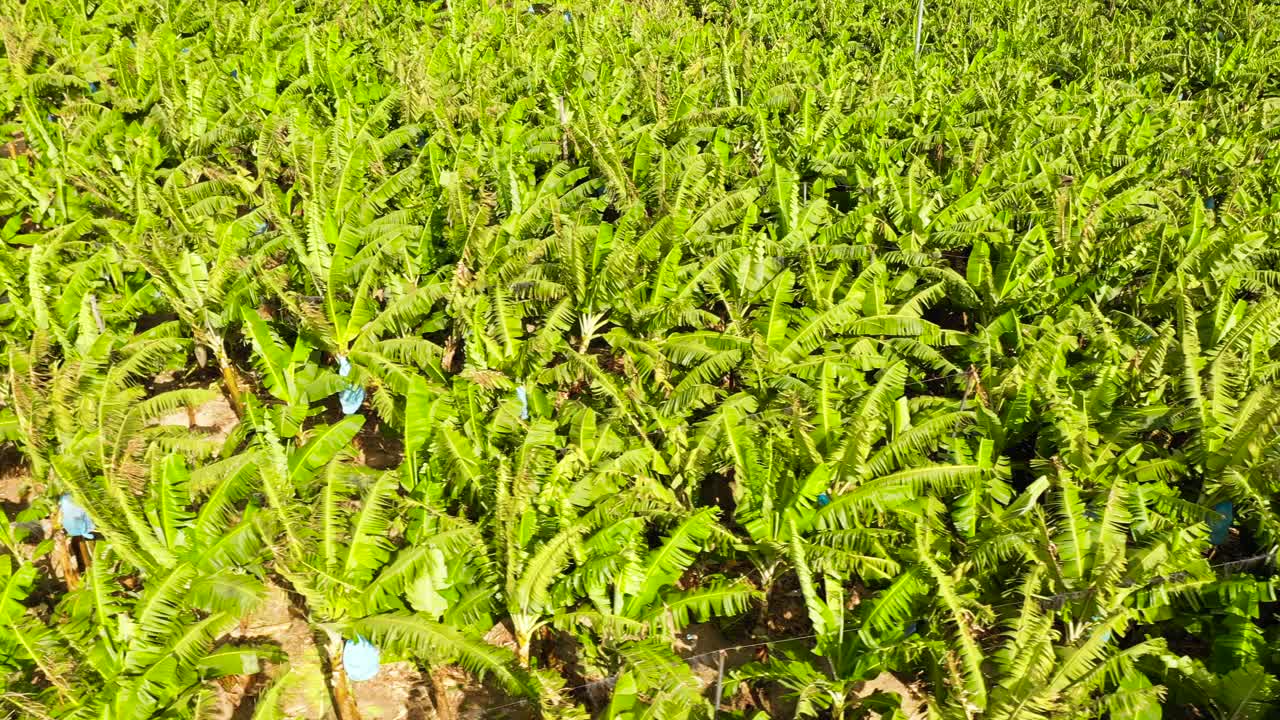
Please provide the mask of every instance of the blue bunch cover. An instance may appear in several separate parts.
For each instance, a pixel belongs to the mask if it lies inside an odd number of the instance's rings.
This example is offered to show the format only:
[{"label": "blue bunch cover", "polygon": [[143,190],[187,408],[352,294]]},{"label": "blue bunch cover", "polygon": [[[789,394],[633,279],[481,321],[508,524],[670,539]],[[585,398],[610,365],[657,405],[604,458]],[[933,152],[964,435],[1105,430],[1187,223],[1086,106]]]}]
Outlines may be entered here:
[{"label": "blue bunch cover", "polygon": [[1210,523],[1209,527],[1211,531],[1210,539],[1213,546],[1219,546],[1223,544],[1227,541],[1229,534],[1229,530],[1233,521],[1233,505],[1231,501],[1225,501],[1217,503],[1213,506],[1213,510],[1221,515],[1221,518]]},{"label": "blue bunch cover", "polygon": [[[365,388],[353,383],[347,385],[338,395],[341,407],[344,415],[351,415],[358,411],[365,398]],[[344,355],[338,355],[338,375],[345,378],[349,376],[352,368],[349,359]]]},{"label": "blue bunch cover", "polygon": [[344,415],[350,415],[356,413],[361,406],[365,398],[365,391],[364,387],[357,385],[349,385],[339,393],[339,401]]},{"label": "blue bunch cover", "polygon": [[72,536],[93,539],[93,533],[95,529],[95,525],[92,519],[83,508],[76,503],[68,493],[60,497],[59,505],[62,525],[68,534]]},{"label": "blue bunch cover", "polygon": [[830,503],[831,499],[828,493],[824,492],[820,493],[817,499],[819,507],[824,507]]},{"label": "blue bunch cover", "polygon": [[[1103,641],[1108,642],[1112,639],[1112,633],[1109,629],[1103,633],[1102,637]],[[1092,618],[1092,622],[1100,622],[1104,619],[1100,614],[1095,614]]]},{"label": "blue bunch cover", "polygon": [[346,640],[344,645],[343,658],[343,665],[349,678],[355,681],[364,681],[369,680],[376,676],[380,668],[380,653],[379,649],[363,637],[357,636],[356,640]]},{"label": "blue bunch cover", "polygon": [[521,420],[527,420],[530,418],[527,391],[523,385],[516,388],[516,395],[521,405]]}]

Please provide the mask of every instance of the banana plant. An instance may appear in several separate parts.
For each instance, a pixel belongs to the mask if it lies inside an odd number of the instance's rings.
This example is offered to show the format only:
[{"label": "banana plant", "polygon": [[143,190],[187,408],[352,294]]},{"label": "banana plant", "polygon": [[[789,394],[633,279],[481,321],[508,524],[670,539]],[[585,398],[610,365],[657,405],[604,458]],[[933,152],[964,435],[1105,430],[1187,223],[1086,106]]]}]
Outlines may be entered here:
[{"label": "banana plant", "polygon": [[[908,573],[869,604],[859,605],[854,613],[847,612],[843,578],[838,573],[824,572],[815,577],[806,556],[804,544],[792,519],[793,539],[787,544],[815,637],[815,647],[810,651],[797,651],[783,648],[763,663],[751,663],[733,672],[728,683],[728,692],[733,692],[738,684],[762,681],[777,682],[795,697],[796,717],[816,717],[823,712],[834,718],[844,718],[869,700],[857,697],[856,691],[861,685],[889,668],[894,660],[903,657],[897,646],[916,631],[910,627],[912,603],[900,588],[914,577]],[[880,701],[878,709],[893,709],[898,700],[872,697],[871,702]]]},{"label": "banana plant", "polygon": [[[664,539],[652,549],[647,548],[648,522],[640,515],[601,528],[585,538],[576,560],[577,567],[552,591],[564,594],[585,593],[591,605],[556,616],[553,624],[564,631],[575,631],[584,646],[583,655],[598,658],[589,662],[606,676],[625,669],[630,644],[664,642],[673,647],[688,624],[741,614],[759,597],[759,592],[743,579],[731,580],[713,575],[701,577],[696,585],[685,587],[685,575],[699,558],[716,549],[717,542],[732,545],[735,538],[716,523],[715,512],[710,508],[676,519]],[[589,635],[580,631],[583,625],[599,629]]]},{"label": "banana plant", "polygon": [[693,720],[712,717],[713,710],[707,699],[702,695],[700,683],[689,665],[673,654],[665,644],[659,641],[631,643],[619,651],[622,668],[613,684],[613,693],[604,712],[609,717],[637,720],[652,717],[677,718],[681,720]]},{"label": "banana plant", "polygon": [[[514,658],[460,627],[483,612],[470,605],[446,616],[451,622],[441,622],[439,590],[447,587],[443,557],[459,555],[477,541],[475,530],[461,519],[420,527],[413,534],[415,545],[397,549],[386,537],[398,520],[395,514],[402,472],[393,471],[372,472],[350,462],[350,444],[365,421],[363,415],[350,415],[333,425],[307,428],[301,445],[283,443],[266,412],[249,405],[255,428],[249,449],[203,469],[209,483],[260,483],[279,543],[271,565],[305,600],[305,614],[321,636],[328,638],[324,648],[333,669],[332,706],[346,720],[360,717],[342,657],[350,657],[345,644],[375,643],[390,653],[435,664],[457,663],[481,675],[493,675],[506,689],[523,694],[535,692],[528,678],[514,667]],[[484,573],[456,577],[482,581]],[[310,506],[320,507],[317,515],[304,510]],[[473,602],[492,595],[480,592]],[[433,527],[451,531],[430,532]]]},{"label": "banana plant", "polygon": [[[216,449],[210,442],[192,436],[185,428],[156,425],[156,420],[181,408],[195,406],[213,397],[212,392],[197,388],[174,390],[148,397],[142,388],[134,384],[139,376],[152,376],[183,344],[172,335],[175,328],[161,326],[122,345],[112,334],[101,335],[83,357],[58,366],[58,372],[48,379],[35,374],[30,357],[11,352],[11,378],[21,403],[15,408],[24,448],[34,470],[43,471],[90,513],[96,525],[122,558],[143,571],[166,563],[172,554],[157,540],[145,521],[145,500],[135,489],[145,466],[145,454],[152,444],[206,458]],[[113,365],[106,361],[113,356],[121,358]]]},{"label": "banana plant", "polygon": [[[184,175],[176,171],[157,195],[157,210],[175,232],[164,232],[154,227],[121,229],[116,241],[121,253],[147,270],[149,285],[137,292],[158,291],[194,339],[196,362],[203,368],[211,352],[223,377],[223,386],[236,414],[243,414],[245,383],[230,354],[231,329],[240,316],[241,299],[247,290],[245,272],[249,266],[248,254],[260,213],[249,213],[229,222],[223,216],[249,193],[233,180],[208,180],[182,187],[173,179]],[[190,240],[175,244],[173,234]]]},{"label": "banana plant", "polygon": [[[29,563],[14,569],[6,563],[6,624],[19,645],[9,651],[20,668],[28,664],[31,672],[22,683],[49,687],[34,697],[46,697],[46,714],[68,713],[143,720],[169,711],[179,717],[196,717],[199,708],[211,704],[216,690],[207,681],[226,675],[240,675],[277,655],[271,648],[225,642],[242,617],[255,608],[265,592],[254,567],[265,551],[261,513],[251,506],[241,511],[233,503],[249,494],[247,487],[220,485],[211,500],[193,511],[195,497],[184,457],[153,444],[148,452],[151,467],[147,480],[147,530],[157,563],[143,570],[148,589],[140,594],[126,592],[124,578],[140,569],[115,554],[114,532],[95,545],[80,588],[66,593],[53,614],[56,630],[20,604],[37,573]],[[16,693],[28,692],[21,683],[9,689]]]},{"label": "banana plant", "polygon": [[[1250,376],[1249,369],[1265,361],[1280,331],[1280,305],[1267,300],[1252,306],[1228,293],[1220,297],[1212,314],[1197,314],[1185,294],[1179,304],[1176,331],[1180,347],[1179,387],[1186,409],[1176,415],[1174,428],[1185,425],[1195,436],[1185,460],[1203,480],[1204,498],[1216,500],[1225,497],[1237,503],[1265,543],[1272,543],[1280,530],[1280,522],[1266,498],[1271,492],[1267,471],[1276,450],[1276,424],[1280,419],[1280,396],[1274,383],[1262,382]],[[1207,324],[1208,336],[1202,342],[1200,322]]]},{"label": "banana plant", "polygon": [[[1042,570],[1032,570],[1019,587],[1020,600],[1012,604],[1018,609],[1004,623],[1008,639],[994,657],[997,684],[993,683],[988,710],[991,717],[1027,720],[1050,717],[1066,708],[1087,706],[1122,717],[1144,717],[1158,711],[1164,690],[1138,668],[1149,659],[1166,653],[1165,643],[1160,637],[1142,640],[1120,649],[1114,641],[1114,635],[1124,632],[1129,621],[1127,613],[1119,613],[1093,625],[1087,633],[1073,642],[1060,636],[1045,605],[1037,595],[1038,587],[1045,577]],[[971,710],[954,703],[938,710],[943,717],[969,717]]]},{"label": "banana plant", "polygon": [[[308,144],[293,151],[311,156],[311,171],[286,193],[265,184],[266,214],[280,235],[259,250],[262,281],[316,345],[331,354],[336,364],[350,363],[354,371],[350,381],[359,384],[373,378],[379,410],[390,421],[395,396],[404,397],[413,368],[438,368],[444,350],[427,339],[405,333],[425,319],[433,304],[443,295],[445,285],[429,277],[421,286],[400,280],[417,274],[416,268],[395,268],[394,260],[406,257],[405,244],[422,232],[407,193],[422,173],[422,163],[410,158],[401,165],[393,156],[419,132],[413,125],[388,128],[397,98],[393,95],[363,111],[348,99],[341,101],[331,127],[314,128],[303,136]],[[309,294],[289,285],[288,276],[268,269],[264,263],[277,264],[282,250],[297,263]],[[302,212],[301,227],[293,208]]]},{"label": "banana plant", "polygon": [[269,409],[277,432],[281,437],[290,438],[296,437],[307,419],[321,410],[311,404],[340,391],[344,384],[338,374],[321,367],[311,360],[313,347],[301,336],[296,337],[291,347],[280,338],[254,309],[244,308],[241,316],[248,331],[254,352],[253,361],[259,372],[263,387],[283,404]]}]

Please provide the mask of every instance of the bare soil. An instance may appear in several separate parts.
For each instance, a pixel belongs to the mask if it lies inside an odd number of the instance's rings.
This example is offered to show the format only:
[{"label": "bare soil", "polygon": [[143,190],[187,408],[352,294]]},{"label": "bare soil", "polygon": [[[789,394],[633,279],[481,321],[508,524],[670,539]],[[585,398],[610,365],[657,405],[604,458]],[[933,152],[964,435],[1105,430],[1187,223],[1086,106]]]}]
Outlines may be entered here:
[{"label": "bare soil", "polygon": [[902,713],[910,720],[924,720],[927,716],[927,709],[920,688],[903,683],[897,676],[888,672],[883,673],[863,684],[857,694],[858,698],[865,698],[877,692],[895,694],[900,697]]},{"label": "bare soil", "polygon": [[400,465],[404,458],[403,442],[372,413],[368,413],[366,422],[355,439],[355,444],[360,450],[363,463],[374,469],[381,470],[393,469]]},{"label": "bare soil", "polygon": [[264,682],[251,684],[244,696],[236,697],[234,693],[224,693],[225,704],[215,716],[219,720],[237,720],[242,717],[250,717],[256,705],[259,693],[265,690],[269,682],[284,682],[288,685],[281,693],[279,701],[282,713],[287,717],[323,718],[329,703],[320,655],[307,622],[293,614],[287,593],[278,586],[268,584],[268,594],[261,606],[243,620],[240,627],[231,633],[231,637],[244,642],[273,644],[281,649],[287,657],[287,662],[268,665],[264,670]]},{"label": "bare soil", "polygon": [[413,663],[402,661],[383,664],[375,677],[371,680],[353,683],[353,688],[362,720],[422,720],[435,717],[427,692],[427,680]]},{"label": "bare soil", "polygon": [[782,573],[774,582],[769,595],[767,613],[756,627],[756,634],[771,638],[794,637],[809,634],[813,632],[798,580],[794,573]]},{"label": "bare soil", "polygon": [[157,421],[157,425],[166,426],[188,427],[204,434],[207,438],[220,444],[224,441],[239,421],[228,400],[220,394],[218,397],[195,408],[183,409],[162,417]]},{"label": "bare soil", "polygon": [[32,480],[29,470],[23,461],[22,455],[16,448],[8,447],[0,447],[0,506],[11,518],[18,512],[26,507],[28,494]]}]

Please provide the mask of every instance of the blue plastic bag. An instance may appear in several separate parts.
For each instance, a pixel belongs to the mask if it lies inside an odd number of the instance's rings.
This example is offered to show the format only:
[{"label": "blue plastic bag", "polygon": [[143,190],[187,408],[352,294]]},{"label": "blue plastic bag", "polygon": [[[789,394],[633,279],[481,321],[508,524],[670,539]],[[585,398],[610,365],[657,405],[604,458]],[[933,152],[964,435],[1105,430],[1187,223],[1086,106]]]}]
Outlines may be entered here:
[{"label": "blue plastic bag", "polygon": [[1233,521],[1233,505],[1231,501],[1222,501],[1213,506],[1213,510],[1223,516],[1219,519],[1211,522],[1209,525],[1211,531],[1210,538],[1211,543],[1215,546],[1223,545],[1227,540],[1229,536],[1229,531]]},{"label": "blue plastic bag", "polygon": [[70,536],[93,539],[94,535],[95,525],[92,519],[83,508],[76,503],[68,493],[60,497],[59,505],[62,526]]},{"label": "blue plastic bag", "polygon": [[817,499],[819,507],[824,507],[830,503],[831,499],[828,493],[824,492],[819,494]]},{"label": "blue plastic bag", "polygon": [[[1112,634],[1111,630],[1107,630],[1103,633],[1102,638],[1104,642],[1108,642],[1112,639]],[[1092,618],[1092,622],[1101,622],[1104,618],[1100,615],[1095,614]]]},{"label": "blue plastic bag", "polygon": [[362,404],[365,398],[365,391],[364,387],[356,385],[350,385],[339,393],[339,401],[344,415],[351,415],[358,411]]},{"label": "blue plastic bag", "polygon": [[349,678],[354,681],[367,681],[376,676],[380,668],[380,653],[379,649],[363,637],[357,636],[355,641],[345,640],[343,655],[343,665]]},{"label": "blue plastic bag", "polygon": [[88,82],[88,92],[91,94],[98,92],[100,87],[99,83],[95,81]]},{"label": "blue plastic bag", "polygon": [[263,235],[267,232],[269,228],[268,224],[265,220],[261,220],[255,229],[254,235],[258,236]]},{"label": "blue plastic bag", "polygon": [[[341,407],[344,415],[351,415],[358,411],[365,398],[365,388],[354,383],[346,386],[338,395]],[[351,372],[351,365],[347,357],[343,355],[338,355],[338,374],[342,377],[348,377]]]},{"label": "blue plastic bag", "polygon": [[521,419],[526,421],[530,419],[527,391],[523,385],[516,388],[516,394],[521,406]]}]

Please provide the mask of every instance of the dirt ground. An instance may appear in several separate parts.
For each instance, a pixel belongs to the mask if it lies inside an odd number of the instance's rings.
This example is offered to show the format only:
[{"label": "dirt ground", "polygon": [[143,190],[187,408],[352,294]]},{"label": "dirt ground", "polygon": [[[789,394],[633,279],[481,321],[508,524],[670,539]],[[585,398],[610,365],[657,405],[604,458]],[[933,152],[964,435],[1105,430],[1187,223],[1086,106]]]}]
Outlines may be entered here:
[{"label": "dirt ground", "polygon": [[376,677],[368,681],[352,683],[362,720],[425,720],[436,716],[427,696],[427,681],[413,663],[403,661],[384,664]]},{"label": "dirt ground", "polygon": [[901,711],[910,720],[924,720],[927,716],[927,709],[918,688],[905,684],[894,674],[887,672],[882,673],[864,684],[857,693],[859,698],[865,698],[877,692],[882,692],[896,694],[901,698]]},{"label": "dirt ground", "polygon": [[6,448],[0,450],[0,504],[11,516],[25,507],[27,494],[31,481],[30,472],[23,463],[21,454],[14,450]]},{"label": "dirt ground", "polygon": [[239,421],[228,400],[222,395],[191,410],[184,409],[162,417],[157,421],[157,425],[188,427],[203,433],[211,440],[222,442]]},{"label": "dirt ground", "polygon": [[264,696],[269,684],[276,683],[283,685],[278,698],[279,708],[285,717],[322,718],[328,705],[328,694],[319,651],[313,639],[309,625],[292,611],[287,595],[283,589],[269,584],[267,597],[259,608],[245,618],[238,629],[230,633],[234,641],[275,645],[285,654],[286,662],[266,665],[263,678],[251,679],[242,694],[226,693],[216,720],[240,720],[251,716],[260,696]]}]

